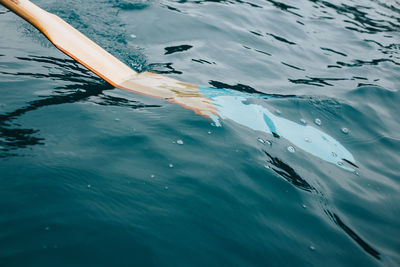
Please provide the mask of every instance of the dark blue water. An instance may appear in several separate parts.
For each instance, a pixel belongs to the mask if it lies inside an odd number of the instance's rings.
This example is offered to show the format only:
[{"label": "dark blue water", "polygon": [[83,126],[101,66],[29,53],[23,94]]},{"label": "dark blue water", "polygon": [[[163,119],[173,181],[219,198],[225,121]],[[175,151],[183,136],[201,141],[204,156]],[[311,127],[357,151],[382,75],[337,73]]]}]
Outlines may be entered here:
[{"label": "dark blue water", "polygon": [[281,118],[298,123],[304,122],[335,139],[351,153],[355,161],[338,166],[292,144],[289,139],[253,130],[229,119],[222,121],[222,127],[214,127],[210,121],[176,105],[113,88],[54,48],[40,33],[10,12],[0,9],[0,266],[398,266],[400,259],[400,91],[400,1],[368,0],[230,1],[131,1],[127,0],[87,1],[63,1],[37,0],[36,4],[59,15],[137,71],[153,71],[187,82],[215,88],[228,88],[238,92],[259,93],[268,96],[257,102]]}]

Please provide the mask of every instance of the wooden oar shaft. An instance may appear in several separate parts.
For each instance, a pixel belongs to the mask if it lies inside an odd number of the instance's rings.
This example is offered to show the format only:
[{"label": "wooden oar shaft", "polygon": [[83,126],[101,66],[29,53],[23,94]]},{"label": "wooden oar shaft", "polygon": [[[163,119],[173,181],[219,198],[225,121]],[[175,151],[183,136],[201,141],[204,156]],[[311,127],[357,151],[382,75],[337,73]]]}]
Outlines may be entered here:
[{"label": "wooden oar shaft", "polygon": [[29,22],[45,35],[56,47],[74,59],[114,86],[116,87],[136,74],[137,73],[124,64],[74,28],[61,19],[59,17],[44,10],[27,0],[0,0],[1,5],[2,4]]},{"label": "wooden oar shaft", "polygon": [[46,12],[37,6],[33,4],[29,1],[17,0],[0,0],[0,3],[29,22],[38,29],[41,28],[40,17],[42,14]]}]

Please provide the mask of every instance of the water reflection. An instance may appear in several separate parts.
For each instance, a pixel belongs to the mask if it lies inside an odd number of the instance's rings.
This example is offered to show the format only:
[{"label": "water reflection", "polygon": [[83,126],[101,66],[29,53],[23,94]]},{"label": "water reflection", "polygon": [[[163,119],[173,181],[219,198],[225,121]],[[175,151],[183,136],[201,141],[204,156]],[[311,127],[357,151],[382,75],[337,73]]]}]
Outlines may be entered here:
[{"label": "water reflection", "polygon": [[380,253],[366,242],[348,226],[344,223],[342,219],[336,214],[329,211],[330,210],[325,210],[325,211],[332,220],[350,237],[368,253],[372,256],[378,259],[381,259]]},{"label": "water reflection", "polygon": [[162,74],[182,74],[182,71],[176,70],[172,65],[174,64],[170,62],[168,63],[152,63],[147,65],[147,69],[148,71],[157,73]]},{"label": "water reflection", "polygon": [[294,6],[289,5],[282,2],[271,0],[266,0],[270,3],[275,7],[285,12],[286,12],[290,13],[299,17],[303,17],[303,16],[291,10],[298,10],[300,9]]},{"label": "water reflection", "polygon": [[312,186],[295,171],[294,169],[277,157],[272,156],[271,154],[266,151],[263,152],[269,157],[268,161],[272,166],[272,170],[281,177],[288,182],[300,189],[309,192],[317,192],[317,190]]},{"label": "water reflection", "polygon": [[349,80],[346,78],[324,78],[312,77],[306,76],[306,80],[305,78],[299,79],[287,79],[291,82],[295,84],[303,84],[316,86],[320,87],[327,86],[334,86],[333,84],[328,82],[329,81],[338,81]]},{"label": "water reflection", "polygon": [[282,37],[271,33],[268,33],[266,34],[272,37],[276,40],[290,45],[296,45],[296,43],[288,40]]},{"label": "water reflection", "polygon": [[104,94],[105,91],[115,89],[113,87],[103,82],[100,78],[96,77],[73,60],[41,56],[16,57],[22,61],[32,61],[44,64],[43,67],[47,69],[49,73],[13,72],[0,71],[0,74],[12,76],[25,77],[30,77],[55,80],[67,82],[62,86],[56,87],[50,91],[51,95],[41,96],[40,99],[29,102],[24,106],[9,112],[0,115],[0,150],[7,153],[0,156],[4,157],[14,155],[11,151],[20,148],[25,148],[29,146],[45,144],[45,139],[38,136],[39,129],[26,129],[22,128],[17,124],[12,121],[29,112],[45,107],[56,105],[71,103],[75,103],[84,101],[106,106],[117,106],[135,109],[159,107],[158,105],[147,105],[141,102]]},{"label": "water reflection", "polygon": [[378,65],[383,62],[389,62],[394,64],[400,66],[400,63],[397,62],[391,59],[387,59],[384,58],[380,59],[374,59],[369,61],[363,60],[353,60],[353,63],[347,63],[339,61],[337,63],[338,65],[348,67],[360,67],[364,65]]},{"label": "water reflection", "polygon": [[[400,27],[398,3],[390,3],[381,0],[348,2],[344,1],[304,0],[294,2],[271,0],[266,0],[262,4],[258,3],[261,10],[254,8],[254,22],[248,22],[249,18],[244,14],[239,18],[245,22],[239,29],[232,28],[232,35],[238,36],[239,41],[243,48],[271,56],[264,59],[256,58],[254,67],[265,71],[282,69],[282,65],[300,71],[293,73],[287,70],[282,70],[282,75],[286,75],[286,82],[281,85],[308,85],[320,87],[344,85],[351,89],[358,86],[350,77],[364,73],[363,77],[378,76],[385,76],[385,71],[373,72],[369,66],[380,66],[390,70],[391,66],[382,66],[385,62],[399,67],[398,47],[397,40]],[[195,17],[199,14],[187,7],[194,4],[200,5],[204,4],[213,5],[219,10],[218,5],[235,5],[239,6],[247,3],[240,1],[224,1],[206,0],[192,1],[179,0],[167,2],[174,4],[174,8],[178,8],[189,16]],[[213,21],[214,17],[226,14],[220,11],[207,16],[211,25],[218,25],[217,20]],[[228,60],[220,59],[216,56],[208,62],[216,62],[217,65],[228,64]],[[272,16],[267,20],[262,18],[266,12],[280,15]],[[387,79],[382,79],[379,85],[386,87],[393,85],[387,83]],[[347,71],[347,68],[366,67],[363,72],[357,69]],[[221,25],[219,31],[226,31]],[[237,39],[227,39],[235,43]],[[371,47],[374,42],[379,47]],[[244,61],[247,53],[243,52]],[[227,15],[223,19],[230,20]],[[360,84],[373,84],[369,82]],[[202,9],[206,7],[196,7]],[[259,84],[255,86],[261,88]]]},{"label": "water reflection", "polygon": [[10,152],[11,151],[18,148],[25,148],[29,146],[38,145],[42,145],[44,139],[34,135],[39,132],[39,130],[31,129],[17,128],[13,128],[3,122],[0,117],[0,158],[7,157],[11,155],[16,155]]},{"label": "water reflection", "polygon": [[278,176],[279,176],[294,186],[299,189],[313,194],[319,197],[322,201],[323,209],[325,213],[331,221],[337,225],[342,231],[352,239],[366,252],[377,259],[381,259],[381,254],[374,248],[369,244],[359,235],[347,224],[341,219],[339,215],[331,210],[326,203],[327,203],[327,199],[325,198],[324,194],[311,185],[295,171],[295,169],[285,162],[277,157],[272,156],[271,154],[264,150],[264,152],[268,158],[268,163],[272,165],[267,167],[271,168]]},{"label": "water reflection", "polygon": [[[369,11],[373,8],[370,6],[357,5],[351,6],[343,3],[339,5],[327,1],[313,0],[312,2],[321,4],[321,6],[327,7],[333,9],[338,15],[343,15],[347,18],[342,21],[352,26],[347,26],[344,28],[362,33],[390,32],[394,31],[398,31],[399,26],[390,21],[387,21],[379,19],[375,19],[366,11]],[[390,6],[383,4],[379,1],[378,4],[393,11],[395,11]]]},{"label": "water reflection", "polygon": [[164,55],[173,54],[173,53],[182,52],[190,49],[194,46],[190,45],[178,45],[180,46],[176,46],[166,47],[165,48],[164,47],[165,51]]}]

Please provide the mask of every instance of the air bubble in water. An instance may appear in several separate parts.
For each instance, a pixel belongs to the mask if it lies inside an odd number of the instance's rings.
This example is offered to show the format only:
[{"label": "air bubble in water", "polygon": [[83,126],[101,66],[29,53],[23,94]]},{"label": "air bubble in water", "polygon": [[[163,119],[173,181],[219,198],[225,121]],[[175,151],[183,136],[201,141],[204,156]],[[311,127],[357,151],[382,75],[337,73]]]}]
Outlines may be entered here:
[{"label": "air bubble in water", "polygon": [[312,245],[308,248],[312,251],[316,250],[314,249],[316,248]]},{"label": "air bubble in water", "polygon": [[280,110],[276,110],[276,114],[281,115],[281,111]]},{"label": "air bubble in water", "polygon": [[321,126],[322,124],[321,120],[318,118],[316,118],[315,121],[314,121],[316,125]]},{"label": "air bubble in water", "polygon": [[169,164],[169,167],[172,168],[175,166],[173,164]]},{"label": "air bubble in water", "polygon": [[307,137],[303,139],[306,141],[304,142],[311,143],[311,139]]},{"label": "air bubble in water", "polygon": [[265,144],[265,140],[264,140],[260,138],[257,139],[260,143]]},{"label": "air bubble in water", "polygon": [[289,152],[294,153],[295,153],[295,148],[292,146],[288,146],[287,149]]},{"label": "air bubble in water", "polygon": [[336,158],[337,156],[338,155],[334,152],[332,152],[332,156]]},{"label": "air bubble in water", "polygon": [[304,125],[308,124],[307,123],[305,119],[301,119],[300,122]]},{"label": "air bubble in water", "polygon": [[185,143],[183,141],[179,139],[179,140],[176,141],[177,144],[182,145]]},{"label": "air bubble in water", "polygon": [[347,134],[349,133],[349,129],[344,127],[341,129],[342,133]]},{"label": "air bubble in water", "polygon": [[155,178],[155,175],[153,174],[150,175],[151,178]]}]

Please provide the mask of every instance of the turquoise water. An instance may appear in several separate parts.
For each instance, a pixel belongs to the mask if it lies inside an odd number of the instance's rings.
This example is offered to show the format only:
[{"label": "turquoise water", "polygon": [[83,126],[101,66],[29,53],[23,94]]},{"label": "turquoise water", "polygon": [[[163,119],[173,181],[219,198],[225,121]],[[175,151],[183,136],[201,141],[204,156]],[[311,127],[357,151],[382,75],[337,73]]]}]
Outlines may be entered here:
[{"label": "turquoise water", "polygon": [[[249,99],[216,99],[225,106],[220,128],[212,122],[176,105],[113,88],[58,51],[37,31],[10,12],[0,7],[0,234],[0,266],[344,266],[397,266],[400,261],[400,179],[400,105],[400,2],[379,0],[291,1],[117,1],[63,1],[37,0],[36,4],[59,15],[137,71],[153,71],[184,81],[212,88],[209,92],[224,88],[248,95]],[[323,145],[307,146],[295,138],[303,135],[305,128],[337,141],[347,152],[348,161],[338,163],[325,157]],[[269,131],[258,131],[250,118],[230,116],[245,107],[264,109]]]}]

